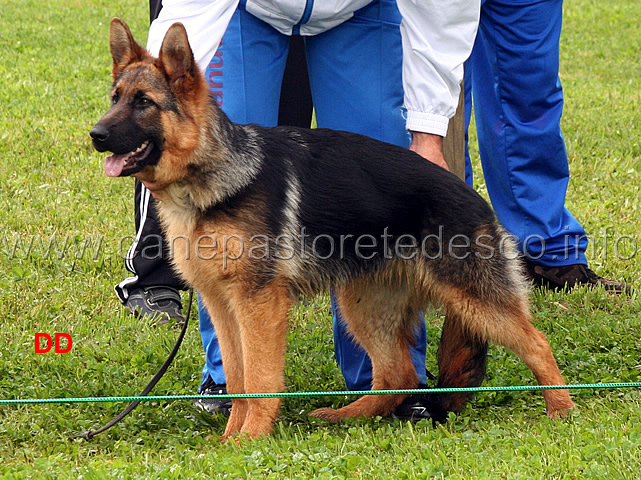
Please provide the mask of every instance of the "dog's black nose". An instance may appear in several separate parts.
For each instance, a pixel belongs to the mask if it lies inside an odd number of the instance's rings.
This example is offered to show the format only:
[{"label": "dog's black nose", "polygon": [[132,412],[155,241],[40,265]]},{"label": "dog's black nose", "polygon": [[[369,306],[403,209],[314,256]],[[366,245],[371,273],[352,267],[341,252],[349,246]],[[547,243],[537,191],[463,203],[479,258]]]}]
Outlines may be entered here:
[{"label": "dog's black nose", "polygon": [[109,130],[105,127],[101,125],[97,124],[90,131],[90,135],[94,142],[104,142],[108,139],[109,135]]}]

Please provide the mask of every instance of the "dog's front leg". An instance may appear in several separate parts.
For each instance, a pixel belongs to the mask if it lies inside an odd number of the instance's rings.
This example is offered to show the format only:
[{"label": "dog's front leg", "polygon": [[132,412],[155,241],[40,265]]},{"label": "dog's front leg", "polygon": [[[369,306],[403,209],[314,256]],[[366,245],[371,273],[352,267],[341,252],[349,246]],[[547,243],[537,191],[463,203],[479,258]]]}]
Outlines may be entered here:
[{"label": "dog's front leg", "polygon": [[[209,289],[201,288],[200,293],[202,300],[208,311],[213,324],[216,331],[225,373],[228,394],[245,394],[244,386],[243,353],[240,329],[236,314],[231,310],[228,298],[215,288]],[[246,416],[248,408],[247,401],[243,399],[232,399],[232,407],[225,431],[220,439],[225,439],[240,432]]]},{"label": "dog's front leg", "polygon": [[[248,292],[244,291],[236,292],[233,309],[239,326],[243,361],[244,383],[243,389],[245,393],[281,393],[284,388],[284,372],[287,331],[287,318],[291,305],[288,289],[272,281],[269,285],[257,291]],[[269,434],[280,409],[281,398],[256,398],[245,401],[247,409],[239,434],[254,437]],[[236,406],[234,402],[232,414]]]}]

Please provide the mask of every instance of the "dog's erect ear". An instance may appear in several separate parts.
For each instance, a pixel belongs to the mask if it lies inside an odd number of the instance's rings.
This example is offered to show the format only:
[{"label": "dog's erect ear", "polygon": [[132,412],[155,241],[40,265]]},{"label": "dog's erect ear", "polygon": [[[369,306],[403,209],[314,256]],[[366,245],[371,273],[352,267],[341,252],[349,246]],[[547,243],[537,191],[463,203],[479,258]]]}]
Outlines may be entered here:
[{"label": "dog's erect ear", "polygon": [[125,67],[133,62],[142,60],[146,51],[136,43],[127,24],[120,19],[116,17],[112,19],[110,29],[110,46],[113,62],[112,73],[114,80]]},{"label": "dog's erect ear", "polygon": [[188,40],[187,33],[184,27],[181,23],[174,23],[168,30],[164,38],[156,64],[160,68],[165,72],[168,77],[173,88],[180,90],[188,88],[188,84],[196,78],[197,74],[197,66]]}]

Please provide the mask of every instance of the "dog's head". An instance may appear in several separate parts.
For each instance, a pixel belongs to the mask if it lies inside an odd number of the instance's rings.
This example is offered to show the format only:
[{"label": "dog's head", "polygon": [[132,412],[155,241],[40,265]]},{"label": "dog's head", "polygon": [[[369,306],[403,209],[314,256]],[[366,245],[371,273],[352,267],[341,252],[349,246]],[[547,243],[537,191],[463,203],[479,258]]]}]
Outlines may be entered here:
[{"label": "dog's head", "polygon": [[115,18],[111,21],[110,36],[110,46],[113,62],[113,85],[110,109],[90,131],[94,147],[101,152],[113,152],[105,160],[105,171],[108,176],[134,176],[143,182],[152,192],[164,188],[185,176],[189,157],[198,145],[201,124],[204,120],[208,98],[207,85],[195,61],[183,25],[179,23],[172,25],[165,35],[158,58],[154,58],[149,52],[136,43],[127,25],[121,19]]}]

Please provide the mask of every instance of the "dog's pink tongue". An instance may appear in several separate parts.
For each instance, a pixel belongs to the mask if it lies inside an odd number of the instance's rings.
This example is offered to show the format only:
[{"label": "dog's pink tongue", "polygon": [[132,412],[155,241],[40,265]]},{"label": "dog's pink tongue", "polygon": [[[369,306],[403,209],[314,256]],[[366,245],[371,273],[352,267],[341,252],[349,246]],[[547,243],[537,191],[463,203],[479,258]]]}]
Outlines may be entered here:
[{"label": "dog's pink tongue", "polygon": [[114,154],[105,158],[104,167],[106,175],[110,177],[116,177],[120,176],[123,170],[125,161],[129,154]]}]

